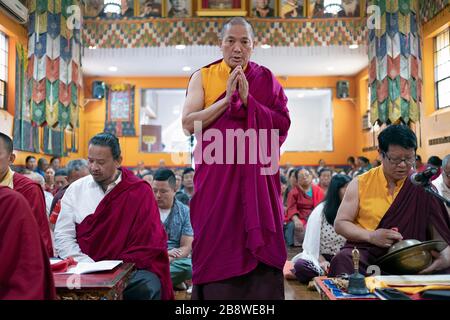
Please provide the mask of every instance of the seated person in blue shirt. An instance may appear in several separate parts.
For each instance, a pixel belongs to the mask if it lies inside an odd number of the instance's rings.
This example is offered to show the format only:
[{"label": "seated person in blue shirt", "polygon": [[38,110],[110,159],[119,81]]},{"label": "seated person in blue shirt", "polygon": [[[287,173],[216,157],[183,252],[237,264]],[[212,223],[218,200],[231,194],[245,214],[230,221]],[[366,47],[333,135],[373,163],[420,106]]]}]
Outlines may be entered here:
[{"label": "seated person in blue shirt", "polygon": [[177,286],[192,278],[192,262],[190,256],[192,248],[193,232],[190,220],[189,208],[185,205],[175,198],[176,186],[176,179],[174,173],[168,169],[162,168],[155,172],[152,185],[154,194],[157,201],[161,219],[168,237],[168,250],[170,265],[170,272],[173,285]]}]

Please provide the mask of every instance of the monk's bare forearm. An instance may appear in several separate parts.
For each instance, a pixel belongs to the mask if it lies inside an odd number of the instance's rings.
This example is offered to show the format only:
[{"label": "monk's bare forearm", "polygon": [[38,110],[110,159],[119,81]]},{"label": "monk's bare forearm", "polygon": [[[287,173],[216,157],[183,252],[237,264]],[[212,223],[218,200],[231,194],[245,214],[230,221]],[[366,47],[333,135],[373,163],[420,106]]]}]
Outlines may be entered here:
[{"label": "monk's bare forearm", "polygon": [[358,242],[369,242],[370,244],[370,239],[371,231],[366,230],[361,227],[357,225],[356,226],[354,222],[344,220],[340,220],[335,222],[335,228],[336,232],[348,240]]},{"label": "monk's bare forearm", "polygon": [[190,113],[191,114],[186,115],[183,121],[183,128],[189,132],[190,134],[194,133],[194,122],[201,122],[202,125],[202,129],[208,126],[213,122],[225,111],[228,106],[228,101],[225,97],[207,108],[199,111]]}]

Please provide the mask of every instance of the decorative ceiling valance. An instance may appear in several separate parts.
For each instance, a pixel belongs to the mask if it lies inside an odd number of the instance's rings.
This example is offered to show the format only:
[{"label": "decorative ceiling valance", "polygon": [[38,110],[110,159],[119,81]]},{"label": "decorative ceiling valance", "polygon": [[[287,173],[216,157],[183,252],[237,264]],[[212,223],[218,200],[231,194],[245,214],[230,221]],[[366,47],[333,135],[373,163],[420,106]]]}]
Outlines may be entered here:
[{"label": "decorative ceiling valance", "polygon": [[450,11],[450,0],[434,0],[430,1],[420,1],[420,15],[422,23],[426,23],[432,19],[442,11],[446,6],[447,8],[445,9]]},{"label": "decorative ceiling valance", "polygon": [[[133,20],[85,20],[82,31],[84,45],[88,47],[93,46],[97,48],[139,48],[172,46],[180,44],[189,45],[218,45],[218,35],[224,23],[228,19],[218,18],[213,20],[201,18],[191,18],[189,19],[165,19]],[[307,19],[303,20],[259,19],[249,19],[255,30],[256,43],[274,46],[308,47],[321,46],[343,46],[353,44],[365,45],[367,33],[366,18],[347,18],[345,19]]]}]

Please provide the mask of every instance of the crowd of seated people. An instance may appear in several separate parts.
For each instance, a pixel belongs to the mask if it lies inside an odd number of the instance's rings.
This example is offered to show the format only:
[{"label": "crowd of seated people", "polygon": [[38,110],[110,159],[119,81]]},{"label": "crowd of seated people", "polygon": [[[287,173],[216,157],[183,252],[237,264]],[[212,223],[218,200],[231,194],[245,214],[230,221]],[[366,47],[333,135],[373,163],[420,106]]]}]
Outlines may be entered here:
[{"label": "crowd of seated people", "polygon": [[[380,166],[379,158],[371,161],[361,156],[348,158],[347,166],[337,167],[327,165],[322,158],[318,166],[298,167],[288,166],[280,169],[281,192],[280,197],[285,209],[284,230],[286,245],[295,248],[297,253],[286,265],[285,276],[306,283],[316,276],[328,274],[330,262],[345,244],[346,239],[334,230],[334,222],[346,189],[351,180]],[[167,253],[169,258],[171,283],[174,289],[191,289],[192,265],[191,259],[192,243],[194,236],[190,220],[189,203],[195,192],[193,181],[195,170],[189,167],[175,168],[167,168],[162,161],[158,168],[151,168],[140,162],[136,168],[129,168],[135,177],[149,183],[154,194],[161,223],[167,236]],[[49,257],[56,256],[54,231],[61,208],[61,202],[68,187],[79,179],[90,175],[88,161],[83,159],[70,160],[64,167],[59,158],[53,158],[49,163],[44,157],[36,161],[36,157],[28,156],[23,166],[9,166],[17,172],[21,172],[16,176],[35,182],[34,186],[38,186],[43,197],[47,222],[50,228],[51,240],[50,244],[43,241],[44,249]],[[450,154],[441,159],[436,156],[430,157],[426,163],[422,163],[420,155],[415,155],[415,165],[412,170],[422,171],[429,167],[435,167],[439,171],[432,179],[434,185],[441,195],[450,197]],[[0,185],[7,186],[13,181],[5,166],[0,181]],[[27,206],[36,211],[37,206],[30,197],[23,193],[28,201]],[[41,238],[47,239],[41,230]],[[20,180],[24,185],[26,180]]]},{"label": "crowd of seated people", "polygon": [[[297,279],[302,283],[307,283],[316,276],[328,274],[331,259],[341,250],[347,240],[334,230],[334,220],[348,184],[352,180],[359,176],[364,174],[373,169],[381,166],[381,160],[377,158],[371,161],[363,156],[356,157],[350,156],[347,160],[347,166],[338,168],[326,165],[325,161],[321,159],[318,166],[304,167],[297,168],[290,166],[281,169],[280,174],[282,197],[285,210],[284,230],[286,246],[297,249],[298,254],[286,262],[284,272],[286,279]],[[438,192],[450,199],[450,155],[446,156],[443,160],[436,156],[431,156],[426,163],[422,162],[421,156],[417,153],[413,170],[420,173],[430,167],[436,168],[439,172],[430,179]],[[450,216],[450,208],[447,209]]]}]

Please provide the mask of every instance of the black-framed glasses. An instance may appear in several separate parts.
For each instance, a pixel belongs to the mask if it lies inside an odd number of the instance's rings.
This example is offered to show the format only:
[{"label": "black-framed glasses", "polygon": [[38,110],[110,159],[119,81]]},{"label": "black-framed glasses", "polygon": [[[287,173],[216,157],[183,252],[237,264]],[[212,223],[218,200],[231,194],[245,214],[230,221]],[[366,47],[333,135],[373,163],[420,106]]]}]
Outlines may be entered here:
[{"label": "black-framed glasses", "polygon": [[414,155],[413,157],[409,158],[398,159],[394,159],[388,156],[387,153],[383,152],[384,157],[387,158],[392,165],[396,165],[396,166],[400,165],[401,162],[405,162],[406,165],[412,166],[414,165],[416,160],[416,156]]}]

